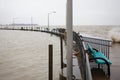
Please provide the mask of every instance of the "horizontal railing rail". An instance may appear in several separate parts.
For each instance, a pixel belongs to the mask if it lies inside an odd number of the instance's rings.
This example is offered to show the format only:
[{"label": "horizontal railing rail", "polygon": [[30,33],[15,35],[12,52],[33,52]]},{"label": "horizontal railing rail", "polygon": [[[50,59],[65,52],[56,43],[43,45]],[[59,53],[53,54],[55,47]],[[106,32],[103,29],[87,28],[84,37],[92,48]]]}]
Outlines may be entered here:
[{"label": "horizontal railing rail", "polygon": [[81,36],[78,36],[80,35],[75,32],[73,32],[73,37],[74,35],[73,39],[76,43],[76,44],[80,51],[80,55],[78,59],[78,61],[81,73],[82,79],[83,80],[92,80],[91,70],[90,69],[90,65],[88,60],[88,56],[87,58],[86,54],[87,56],[85,46]]}]

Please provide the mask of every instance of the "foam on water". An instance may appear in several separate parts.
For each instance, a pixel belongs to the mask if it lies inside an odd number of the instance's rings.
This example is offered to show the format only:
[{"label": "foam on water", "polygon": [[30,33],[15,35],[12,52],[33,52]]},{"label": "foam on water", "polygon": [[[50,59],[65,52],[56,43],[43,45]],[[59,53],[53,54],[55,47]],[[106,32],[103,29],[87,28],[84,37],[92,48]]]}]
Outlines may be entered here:
[{"label": "foam on water", "polygon": [[110,40],[112,39],[108,37],[109,31],[114,27],[110,26],[100,26],[94,25],[96,26],[78,26],[76,27],[75,25],[74,29],[75,31],[80,33],[82,35],[88,37],[98,38],[103,39]]},{"label": "foam on water", "polygon": [[112,40],[114,42],[118,42],[116,43],[120,42],[120,28],[118,27],[116,28],[114,28],[109,31],[109,36]]}]

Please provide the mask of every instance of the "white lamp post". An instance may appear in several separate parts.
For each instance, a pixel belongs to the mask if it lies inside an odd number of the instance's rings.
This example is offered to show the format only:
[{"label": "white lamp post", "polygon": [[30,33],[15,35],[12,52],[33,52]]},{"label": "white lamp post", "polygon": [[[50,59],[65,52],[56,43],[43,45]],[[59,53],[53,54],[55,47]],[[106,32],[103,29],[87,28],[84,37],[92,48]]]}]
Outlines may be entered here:
[{"label": "white lamp post", "polygon": [[48,14],[48,30],[50,30],[49,27],[49,18],[50,14],[55,13],[57,12],[54,11],[49,13]]},{"label": "white lamp post", "polygon": [[67,10],[66,14],[67,12],[66,16],[66,20],[67,34],[67,80],[72,80],[72,75],[73,71],[72,66],[72,53],[73,39],[73,9],[71,8],[73,8],[72,4],[72,0],[67,0],[67,4],[66,9]]}]

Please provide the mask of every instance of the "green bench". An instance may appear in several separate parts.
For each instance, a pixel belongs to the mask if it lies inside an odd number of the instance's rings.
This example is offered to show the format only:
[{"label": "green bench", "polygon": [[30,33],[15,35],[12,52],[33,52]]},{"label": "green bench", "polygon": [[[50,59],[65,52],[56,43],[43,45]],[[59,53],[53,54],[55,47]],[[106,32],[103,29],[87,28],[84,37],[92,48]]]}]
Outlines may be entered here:
[{"label": "green bench", "polygon": [[108,76],[110,76],[110,66],[112,63],[113,62],[109,62],[111,61],[101,52],[94,50],[94,48],[91,48],[93,47],[89,44],[87,44],[88,50],[90,54],[98,65],[102,64],[106,64],[108,67]]}]

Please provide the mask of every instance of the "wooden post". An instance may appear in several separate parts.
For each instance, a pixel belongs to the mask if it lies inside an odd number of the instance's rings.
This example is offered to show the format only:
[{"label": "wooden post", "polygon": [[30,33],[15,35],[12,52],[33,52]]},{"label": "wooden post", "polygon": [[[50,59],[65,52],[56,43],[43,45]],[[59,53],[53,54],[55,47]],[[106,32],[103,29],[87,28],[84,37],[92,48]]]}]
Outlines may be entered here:
[{"label": "wooden post", "polygon": [[62,36],[60,36],[60,41],[61,53],[61,69],[63,69],[63,45]]},{"label": "wooden post", "polygon": [[50,44],[49,47],[49,53],[48,51],[49,55],[48,53],[49,57],[48,61],[49,59],[49,73],[48,74],[49,78],[48,76],[49,80],[53,80],[53,45]]}]

